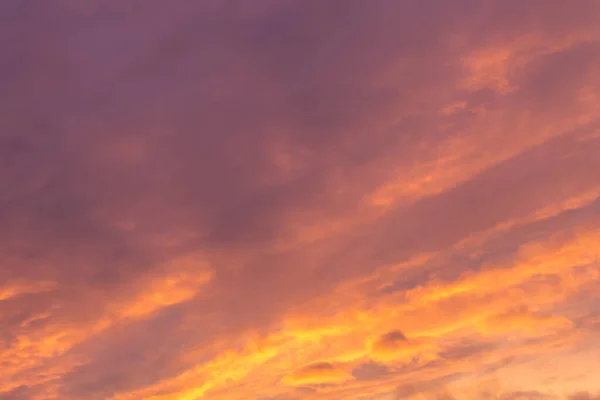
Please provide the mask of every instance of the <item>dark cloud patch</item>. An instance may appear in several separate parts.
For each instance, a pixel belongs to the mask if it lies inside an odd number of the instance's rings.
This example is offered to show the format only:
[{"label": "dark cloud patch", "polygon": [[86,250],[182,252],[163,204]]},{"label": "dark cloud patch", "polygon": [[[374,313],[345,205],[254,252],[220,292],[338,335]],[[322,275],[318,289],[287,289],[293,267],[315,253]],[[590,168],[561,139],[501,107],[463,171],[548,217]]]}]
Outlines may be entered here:
[{"label": "dark cloud patch", "polygon": [[453,344],[443,349],[440,353],[440,357],[450,360],[459,360],[469,358],[473,356],[480,356],[494,349],[498,345],[484,342],[479,342],[473,339],[466,338],[457,344]]},{"label": "dark cloud patch", "polygon": [[386,365],[374,362],[367,362],[369,363],[364,363],[357,366],[352,370],[352,375],[358,380],[374,380],[382,378],[391,373],[390,368]]},{"label": "dark cloud patch", "polygon": [[519,391],[501,394],[500,398],[503,400],[546,400],[555,399],[558,397],[552,394],[534,390],[529,391]]},{"label": "dark cloud patch", "polygon": [[[36,87],[51,86],[54,97],[50,103],[31,86],[14,88],[21,94],[11,102],[18,110],[6,128],[30,135],[42,130],[54,131],[51,142],[64,151],[47,151],[26,174],[64,164],[53,178],[55,191],[64,196],[56,199],[63,208],[81,213],[68,215],[79,226],[63,227],[76,235],[78,229],[89,231],[86,242],[104,242],[104,236],[119,237],[119,231],[98,225],[93,214],[108,206],[109,217],[141,214],[133,205],[143,203],[146,210],[140,217],[154,216],[159,229],[169,231],[186,223],[190,226],[203,226],[203,240],[221,246],[263,241],[277,234],[280,213],[329,201],[327,194],[336,164],[349,165],[370,146],[369,160],[382,155],[381,143],[356,136],[357,129],[367,129],[405,99],[401,91],[374,88],[370,82],[400,54],[410,54],[410,75],[394,86],[415,85],[440,79],[438,71],[409,51],[419,51],[420,55],[440,56],[430,45],[441,51],[444,38],[406,15],[424,12],[423,20],[440,19],[439,10],[414,4],[367,6],[359,2],[344,5],[341,19],[337,5],[296,4],[249,17],[235,7],[180,4],[160,14],[157,2],[148,2],[140,10],[124,5],[57,7],[38,4],[27,14],[29,23],[47,27],[58,23],[63,28],[38,37],[29,33],[21,46],[32,58],[15,55],[7,59],[18,60],[23,76],[7,79],[18,84],[41,78],[37,70],[27,70],[24,66],[57,64]],[[312,155],[309,171],[283,187],[268,188],[256,182],[272,168],[263,146],[274,137],[308,149]],[[115,165],[114,153],[107,159],[97,152],[120,138],[134,138],[144,143],[149,160],[136,167]],[[438,20],[437,30],[455,29],[460,25],[460,7],[443,7],[448,18]],[[40,227],[65,217],[55,206],[47,214],[33,216]],[[38,190],[27,195],[32,200],[52,196],[46,190]],[[220,37],[220,45],[210,45],[207,37]],[[40,207],[25,203],[23,213]],[[370,52],[357,57],[356,47]],[[54,48],[52,58],[40,51]],[[39,120],[37,128],[25,122]],[[401,24],[392,15],[405,19]]]},{"label": "dark cloud patch", "polygon": [[575,105],[579,103],[578,96],[585,87],[589,85],[590,78],[595,72],[600,64],[600,40],[589,40],[567,48],[561,51],[542,56],[530,63],[514,78],[520,88],[519,96],[523,104],[532,110],[551,109],[559,113],[567,113],[571,111],[566,105]]},{"label": "dark cloud patch", "polygon": [[303,367],[298,371],[305,372],[315,372],[328,371],[332,371],[336,369],[334,365],[328,362],[319,362],[311,364],[310,364]]},{"label": "dark cloud patch", "polygon": [[0,400],[24,400],[31,399],[33,394],[31,388],[25,385],[23,385],[18,387],[7,392],[0,392]]},{"label": "dark cloud patch", "polygon": [[576,393],[569,396],[569,400],[595,400],[600,399],[600,394],[595,395],[589,392],[578,392],[580,393]]},{"label": "dark cloud patch", "polygon": [[392,348],[402,344],[408,341],[406,337],[402,332],[398,330],[394,330],[387,333],[383,335],[378,339],[377,343],[381,346],[386,348],[390,347]]},{"label": "dark cloud patch", "polygon": [[460,377],[460,374],[452,374],[432,379],[403,384],[398,386],[394,391],[394,400],[403,400],[416,395],[425,394],[434,396],[439,395],[446,396],[450,395],[448,391],[445,388],[448,383],[456,378]]},{"label": "dark cloud patch", "polygon": [[[456,400],[465,398],[464,394],[452,390],[440,380],[440,382],[434,385],[429,384],[419,385],[409,385],[397,389],[396,396],[396,400],[405,399],[415,395],[425,395],[427,399],[444,400]],[[485,384],[482,383],[472,398],[480,400],[544,400],[559,399],[556,395],[535,390],[527,391],[501,392],[498,388],[494,389],[487,389]]]}]

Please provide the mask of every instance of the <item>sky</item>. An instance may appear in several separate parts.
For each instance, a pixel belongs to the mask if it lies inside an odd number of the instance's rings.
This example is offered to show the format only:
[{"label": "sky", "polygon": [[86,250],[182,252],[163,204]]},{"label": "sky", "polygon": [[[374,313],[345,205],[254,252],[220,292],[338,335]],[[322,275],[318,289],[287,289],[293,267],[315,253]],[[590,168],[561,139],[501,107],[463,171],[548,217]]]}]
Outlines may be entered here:
[{"label": "sky", "polygon": [[600,0],[1,0],[0,11],[0,400],[600,400]]}]

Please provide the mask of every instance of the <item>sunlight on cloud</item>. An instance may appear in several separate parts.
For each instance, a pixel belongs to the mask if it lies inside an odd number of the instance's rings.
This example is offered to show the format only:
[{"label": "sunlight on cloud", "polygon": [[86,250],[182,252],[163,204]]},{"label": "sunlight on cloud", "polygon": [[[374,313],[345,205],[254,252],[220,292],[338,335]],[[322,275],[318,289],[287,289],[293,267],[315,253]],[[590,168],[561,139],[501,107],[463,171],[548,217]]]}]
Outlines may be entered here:
[{"label": "sunlight on cloud", "polygon": [[0,4],[0,37],[8,38],[1,68],[0,127],[0,399],[21,400],[389,400],[408,399],[595,400],[600,387],[593,371],[599,356],[600,230],[600,73],[600,7],[595,0],[517,0],[406,2],[316,2],[259,0],[247,3],[146,1],[140,4],[88,2],[70,6],[41,2],[24,7],[10,0]]}]

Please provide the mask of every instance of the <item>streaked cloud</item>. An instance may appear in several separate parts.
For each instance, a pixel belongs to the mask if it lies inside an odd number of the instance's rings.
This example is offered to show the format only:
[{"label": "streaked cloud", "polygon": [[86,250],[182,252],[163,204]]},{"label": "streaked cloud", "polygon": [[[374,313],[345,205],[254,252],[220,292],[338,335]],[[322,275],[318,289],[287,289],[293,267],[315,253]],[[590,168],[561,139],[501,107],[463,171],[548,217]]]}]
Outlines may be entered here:
[{"label": "streaked cloud", "polygon": [[596,0],[343,1],[206,1],[82,2],[4,1],[0,5],[0,113],[0,399],[196,400],[200,399],[363,400],[483,398],[593,400],[600,387],[593,372],[599,356],[600,229],[600,5]]}]

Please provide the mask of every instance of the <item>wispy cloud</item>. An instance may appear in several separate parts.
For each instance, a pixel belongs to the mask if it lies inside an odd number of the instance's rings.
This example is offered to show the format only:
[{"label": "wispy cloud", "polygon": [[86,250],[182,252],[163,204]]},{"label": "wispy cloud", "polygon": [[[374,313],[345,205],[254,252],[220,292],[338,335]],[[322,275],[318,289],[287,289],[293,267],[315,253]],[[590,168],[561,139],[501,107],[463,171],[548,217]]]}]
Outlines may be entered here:
[{"label": "wispy cloud", "polygon": [[52,400],[315,399],[471,398],[592,400],[600,388],[592,368],[599,356],[600,200],[600,5],[594,0],[328,1],[235,1],[53,2],[5,0],[0,3],[0,261],[0,399]]}]

